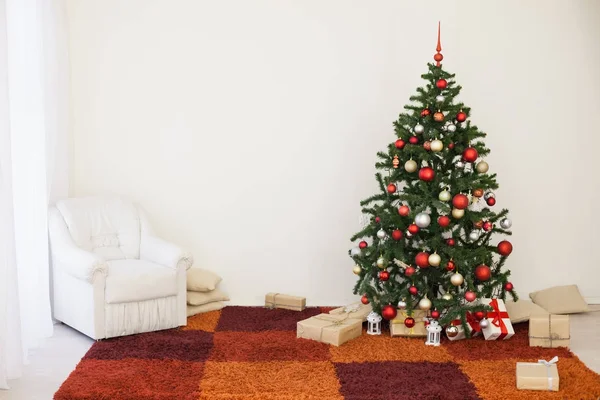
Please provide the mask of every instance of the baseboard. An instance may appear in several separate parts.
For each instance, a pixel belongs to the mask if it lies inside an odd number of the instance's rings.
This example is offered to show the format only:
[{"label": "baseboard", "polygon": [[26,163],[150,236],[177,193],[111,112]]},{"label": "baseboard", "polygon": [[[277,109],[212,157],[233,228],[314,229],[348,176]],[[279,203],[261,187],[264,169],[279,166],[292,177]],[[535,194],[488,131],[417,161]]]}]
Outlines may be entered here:
[{"label": "baseboard", "polygon": [[592,305],[599,304],[600,304],[600,297],[585,297],[585,301],[589,304],[594,304]]}]

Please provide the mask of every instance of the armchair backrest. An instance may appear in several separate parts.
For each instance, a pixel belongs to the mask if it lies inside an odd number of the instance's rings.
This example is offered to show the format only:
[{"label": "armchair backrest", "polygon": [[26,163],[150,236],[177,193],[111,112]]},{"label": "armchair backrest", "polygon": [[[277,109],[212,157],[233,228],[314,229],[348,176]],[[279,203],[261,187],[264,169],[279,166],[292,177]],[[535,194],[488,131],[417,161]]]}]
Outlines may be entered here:
[{"label": "armchair backrest", "polygon": [[141,226],[139,210],[134,204],[118,197],[85,197],[83,198],[72,198],[59,201],[56,206],[64,219],[72,238],[76,245],[85,250],[90,251],[102,256],[107,260],[126,259],[138,259],[140,250],[140,236]]}]

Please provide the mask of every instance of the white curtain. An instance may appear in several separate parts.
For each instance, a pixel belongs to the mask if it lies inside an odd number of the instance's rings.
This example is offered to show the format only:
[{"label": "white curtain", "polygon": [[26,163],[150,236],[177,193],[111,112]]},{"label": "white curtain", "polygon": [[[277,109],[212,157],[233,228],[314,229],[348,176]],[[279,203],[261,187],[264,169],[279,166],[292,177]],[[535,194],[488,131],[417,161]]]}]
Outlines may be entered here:
[{"label": "white curtain", "polygon": [[62,0],[0,0],[0,388],[7,389],[9,379],[19,378],[28,359],[28,351],[40,345],[43,339],[51,336],[53,331],[51,315],[47,220],[47,211],[49,202],[68,195],[68,53],[65,11]]}]

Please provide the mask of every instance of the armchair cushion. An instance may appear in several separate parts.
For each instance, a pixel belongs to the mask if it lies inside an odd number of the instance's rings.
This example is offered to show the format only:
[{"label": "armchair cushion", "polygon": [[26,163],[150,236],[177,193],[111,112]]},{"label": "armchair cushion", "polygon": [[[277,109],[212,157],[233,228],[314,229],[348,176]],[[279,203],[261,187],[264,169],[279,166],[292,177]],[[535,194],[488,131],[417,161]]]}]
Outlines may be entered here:
[{"label": "armchair cushion", "polygon": [[142,301],[164,297],[177,295],[177,282],[176,269],[153,263],[149,261],[141,260],[114,260],[108,262],[108,275],[106,279],[105,294],[105,301],[108,303],[121,303]]}]

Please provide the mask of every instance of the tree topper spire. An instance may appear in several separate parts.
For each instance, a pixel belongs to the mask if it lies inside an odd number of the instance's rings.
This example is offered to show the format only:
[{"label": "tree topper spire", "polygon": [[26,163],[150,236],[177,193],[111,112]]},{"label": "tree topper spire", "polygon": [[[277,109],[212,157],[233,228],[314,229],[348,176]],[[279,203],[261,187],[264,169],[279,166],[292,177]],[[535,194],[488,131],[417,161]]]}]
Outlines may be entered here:
[{"label": "tree topper spire", "polygon": [[440,63],[443,59],[443,55],[439,52],[442,50],[440,36],[440,22],[438,22],[438,37],[436,51],[438,52],[434,55],[434,59],[436,62],[436,66],[439,67],[440,67],[441,64]]}]

